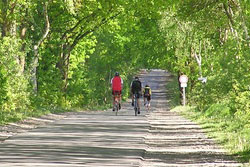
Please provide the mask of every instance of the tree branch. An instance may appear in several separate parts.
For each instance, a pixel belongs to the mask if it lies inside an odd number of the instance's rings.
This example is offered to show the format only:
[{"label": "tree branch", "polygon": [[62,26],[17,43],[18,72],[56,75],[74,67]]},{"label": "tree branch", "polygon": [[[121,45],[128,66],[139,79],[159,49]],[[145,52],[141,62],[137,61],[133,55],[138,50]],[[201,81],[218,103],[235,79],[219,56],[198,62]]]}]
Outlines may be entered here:
[{"label": "tree branch", "polygon": [[231,14],[229,10],[230,10],[230,7],[228,6],[224,3],[223,2],[223,7],[227,16],[229,20],[229,23],[230,29],[232,33],[238,41],[238,34],[236,30],[234,28],[234,23],[232,15],[232,11],[231,9]]},{"label": "tree branch", "polygon": [[73,50],[73,48],[77,45],[80,40],[89,34],[95,31],[100,27],[105,24],[109,21],[116,18],[121,12],[118,13],[108,18],[103,18],[98,25],[97,25],[91,29],[83,33],[79,33],[77,37],[75,38],[73,42],[70,46],[70,48],[69,52]]},{"label": "tree branch", "polygon": [[45,31],[42,37],[38,42],[37,45],[34,46],[38,48],[41,44],[46,38],[49,33],[50,28],[50,24],[48,14],[48,8],[47,10],[48,6],[48,4],[49,3],[45,2],[43,7],[45,20],[46,24]]},{"label": "tree branch", "polygon": [[65,39],[68,33],[70,33],[76,29],[76,27],[77,29],[80,24],[81,26],[81,23],[85,20],[86,20],[91,17],[95,17],[97,14],[97,12],[96,12],[94,13],[93,13],[79,20],[76,24],[74,24],[76,25],[71,28],[65,31],[62,36],[61,39]]},{"label": "tree branch", "polygon": [[232,17],[228,10],[228,6],[224,3],[223,2],[223,7],[226,14],[230,22],[231,26],[235,25],[234,24],[233,18]]},{"label": "tree branch", "polygon": [[15,6],[16,8],[17,1],[17,0],[12,4],[11,3],[10,14],[13,14],[14,12]]}]

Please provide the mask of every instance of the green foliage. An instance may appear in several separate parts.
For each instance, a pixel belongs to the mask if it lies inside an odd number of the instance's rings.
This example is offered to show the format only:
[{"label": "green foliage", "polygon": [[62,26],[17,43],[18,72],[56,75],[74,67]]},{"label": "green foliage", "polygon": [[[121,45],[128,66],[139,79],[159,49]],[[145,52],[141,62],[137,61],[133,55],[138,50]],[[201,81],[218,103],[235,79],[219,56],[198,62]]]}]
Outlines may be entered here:
[{"label": "green foliage", "polygon": [[[112,20],[96,32],[88,35],[86,38],[81,40],[71,53],[68,75],[69,76],[67,90],[65,96],[67,105],[75,107],[87,107],[103,105],[111,105],[111,96],[110,81],[116,71],[119,71],[124,82],[123,97],[125,100],[128,96],[131,77],[139,68],[150,68],[159,66],[159,61],[155,61],[155,59],[159,59],[161,54],[165,50],[161,48],[165,45],[163,38],[159,33],[157,20],[147,19],[145,18],[141,19],[134,14],[136,13],[129,13],[126,18],[122,15]],[[160,44],[157,49],[156,43]]]},{"label": "green foliage", "polygon": [[179,106],[181,103],[179,88],[178,81],[178,77],[176,76],[171,76],[171,78],[169,77],[168,81],[169,81],[166,86],[167,94],[170,95],[166,98],[171,99],[169,102],[169,104],[171,108],[171,109],[177,107],[175,106]]},{"label": "green foliage", "polygon": [[245,91],[241,92],[237,92],[237,97],[234,93],[231,98],[232,98],[232,102],[231,103],[232,107],[236,112],[235,111],[235,116],[245,122],[249,122],[247,121],[250,120],[250,92],[248,91]]},{"label": "green foliage", "polygon": [[[26,115],[32,115],[35,109],[39,107],[39,112],[48,113],[42,108],[63,108],[78,107],[90,108],[94,106],[110,106],[111,99],[110,81],[116,71],[119,71],[124,81],[123,98],[128,97],[128,92],[131,76],[141,68],[162,68],[177,74],[185,73],[189,78],[187,94],[189,104],[196,106],[200,113],[200,117],[210,118],[215,121],[219,121],[217,128],[224,128],[227,133],[235,131],[239,132],[241,138],[235,140],[235,147],[237,142],[245,143],[249,138],[250,98],[250,70],[249,66],[250,58],[249,32],[250,28],[250,6],[248,1],[238,1],[220,0],[216,1],[206,0],[199,1],[195,0],[184,1],[180,0],[169,1],[163,0],[133,0],[128,2],[121,0],[102,1],[88,0],[47,1],[35,0],[0,1],[0,22],[1,26],[0,47],[0,105],[1,113],[0,120],[3,122],[22,119]],[[32,89],[31,74],[35,74],[37,78],[37,92]],[[247,153],[249,149],[246,144],[242,144],[240,151]],[[207,76],[207,83],[201,83],[197,78]],[[37,68],[32,68],[37,64],[33,62],[38,58]],[[178,92],[175,98],[178,102]],[[45,34],[47,27],[49,34]]]},{"label": "green foliage", "polygon": [[232,115],[230,111],[230,109],[227,105],[223,104],[213,104],[206,110],[205,115],[205,116],[210,117],[210,116],[214,116],[214,115],[223,117],[230,116]]},{"label": "green foliage", "polygon": [[19,57],[23,56],[23,54],[20,50],[20,41],[13,38],[4,37],[0,42],[0,93],[1,91],[0,100],[0,107],[1,105],[0,111],[1,113],[0,117],[0,121],[3,122],[9,119],[18,119],[21,117],[22,113],[27,112],[30,104],[28,87],[28,83],[25,77],[21,74],[20,69],[18,62]]},{"label": "green foliage", "polygon": [[[206,0],[202,1],[188,0],[190,1],[175,1],[171,7],[163,13],[163,18],[160,23],[161,32],[165,34],[165,39],[167,42],[167,47],[168,55],[162,60],[162,66],[168,65],[167,69],[178,73],[182,72],[189,76],[189,83],[188,90],[189,103],[195,105],[201,110],[205,110],[216,105],[225,103],[224,98],[230,109],[229,113],[242,112],[248,113],[249,109],[248,98],[249,100],[249,69],[247,65],[249,61],[249,41],[246,37],[250,26],[246,24],[249,18],[247,14],[250,9],[246,2],[216,1],[210,1]],[[201,83],[198,78],[204,76],[208,79],[206,84]],[[196,56],[201,56],[201,60],[200,68]]]},{"label": "green foliage", "polygon": [[[189,81],[187,89],[187,93],[189,105],[196,106],[195,119],[201,119],[206,126],[212,128],[212,131],[217,131],[214,135],[227,144],[230,149],[234,150],[238,155],[242,155],[244,159],[249,161],[249,156],[245,155],[249,152],[249,119],[250,107],[249,105],[250,91],[249,87],[250,79],[249,59],[250,43],[249,37],[250,27],[249,23],[250,15],[249,16],[250,7],[248,1],[237,1],[221,0],[217,1],[203,0],[199,1],[195,0],[189,0],[185,1],[177,0],[173,2],[167,2],[171,5],[162,14],[164,18],[160,21],[161,33],[165,34],[165,38],[167,50],[167,56],[162,56],[163,60],[161,64],[171,71],[179,74],[183,73],[189,76]],[[207,77],[207,83],[202,83],[197,79],[201,77]]]}]

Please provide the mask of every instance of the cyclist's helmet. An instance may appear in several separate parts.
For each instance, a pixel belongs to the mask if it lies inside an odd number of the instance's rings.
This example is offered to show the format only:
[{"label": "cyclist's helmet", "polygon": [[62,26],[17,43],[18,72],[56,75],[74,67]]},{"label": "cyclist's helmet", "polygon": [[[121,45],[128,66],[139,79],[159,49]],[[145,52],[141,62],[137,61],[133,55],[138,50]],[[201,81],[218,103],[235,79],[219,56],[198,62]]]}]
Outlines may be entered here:
[{"label": "cyclist's helmet", "polygon": [[119,76],[119,72],[117,72],[116,71],[115,76]]},{"label": "cyclist's helmet", "polygon": [[139,80],[139,77],[137,76],[136,75],[135,80]]},{"label": "cyclist's helmet", "polygon": [[147,83],[145,87],[149,87],[149,85]]}]

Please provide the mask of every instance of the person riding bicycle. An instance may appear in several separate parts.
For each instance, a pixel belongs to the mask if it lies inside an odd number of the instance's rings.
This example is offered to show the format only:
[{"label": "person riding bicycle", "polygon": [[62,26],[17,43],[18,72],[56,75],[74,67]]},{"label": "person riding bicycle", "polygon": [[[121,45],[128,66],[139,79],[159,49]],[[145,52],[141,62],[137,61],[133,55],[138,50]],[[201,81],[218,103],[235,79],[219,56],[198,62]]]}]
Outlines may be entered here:
[{"label": "person riding bicycle", "polygon": [[146,98],[148,102],[148,106],[150,106],[151,94],[152,94],[150,86],[147,84],[146,85],[143,90],[144,102],[144,107],[146,104]]},{"label": "person riding bicycle", "polygon": [[112,91],[113,99],[113,111],[115,111],[115,100],[116,96],[118,96],[119,104],[119,109],[121,109],[121,98],[123,85],[123,81],[119,74],[119,72],[116,72],[114,77],[111,80]]},{"label": "person riding bicycle", "polygon": [[135,95],[138,99],[138,114],[140,114],[140,100],[139,100],[141,96],[142,86],[142,84],[140,80],[139,81],[139,77],[136,76],[134,80],[132,81],[131,86],[132,102],[132,106],[134,106],[134,97]]}]

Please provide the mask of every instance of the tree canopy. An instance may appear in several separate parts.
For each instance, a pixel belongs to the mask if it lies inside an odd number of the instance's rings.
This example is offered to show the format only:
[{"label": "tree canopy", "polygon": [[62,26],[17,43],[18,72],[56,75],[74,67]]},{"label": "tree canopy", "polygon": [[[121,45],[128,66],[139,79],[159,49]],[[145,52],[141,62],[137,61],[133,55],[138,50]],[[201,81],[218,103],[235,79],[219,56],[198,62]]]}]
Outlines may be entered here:
[{"label": "tree canopy", "polygon": [[[12,113],[25,113],[39,107],[78,107],[109,104],[110,93],[109,82],[115,71],[119,71],[125,81],[125,90],[127,90],[132,75],[140,68],[157,68],[166,69],[177,75],[184,73],[190,77],[188,89],[189,104],[197,106],[201,110],[207,109],[214,104],[219,104],[230,108],[230,112],[241,117],[250,118],[250,85],[249,60],[250,40],[249,36],[250,6],[247,0],[169,0],[133,0],[129,1],[117,0],[106,1],[102,0],[68,0],[62,1],[46,0],[18,0],[14,1],[2,0],[0,4],[0,28],[1,32],[0,41],[0,101],[2,120]],[[124,98],[128,97],[128,91],[126,91]]]},{"label": "tree canopy", "polygon": [[43,0],[18,0],[14,1],[2,0],[0,4],[1,11],[0,16],[1,33],[0,40],[0,100],[2,116],[1,120],[5,120],[6,115],[13,116],[33,110],[32,108],[53,106],[56,107],[79,107],[97,105],[109,104],[110,88],[109,81],[116,70],[120,72],[125,81],[138,69],[147,66],[157,66],[157,60],[163,52],[164,41],[158,29],[158,21],[161,17],[161,12],[166,6],[164,1],[154,0],[147,1],[142,0],[124,1],[117,0],[113,1],[93,0],[75,0],[57,1],[51,0],[47,1]]},{"label": "tree canopy", "polygon": [[250,25],[250,4],[248,0],[132,0],[66,0],[62,1],[50,0],[0,0],[0,123],[21,119],[24,115],[29,116],[40,110],[62,107],[65,108],[101,106],[110,104],[110,80],[116,71],[119,71],[124,81],[124,98],[128,97],[128,90],[131,77],[141,68],[151,69],[156,68],[166,69],[177,76],[184,74],[188,75],[189,79],[187,91],[189,105],[196,106],[199,111],[206,111],[210,114],[228,116],[241,121],[238,127],[249,127],[250,111],[250,70],[249,66],[250,58],[250,39],[249,35]]}]

